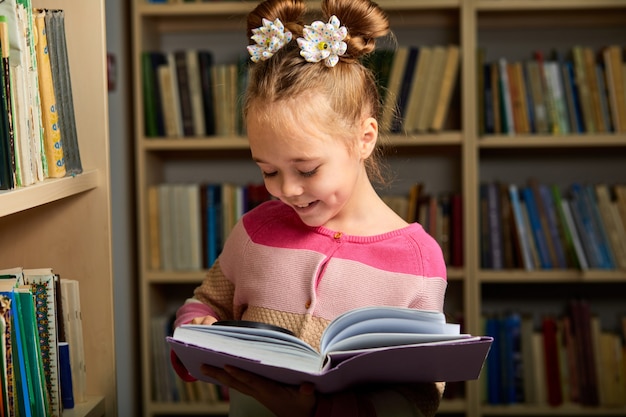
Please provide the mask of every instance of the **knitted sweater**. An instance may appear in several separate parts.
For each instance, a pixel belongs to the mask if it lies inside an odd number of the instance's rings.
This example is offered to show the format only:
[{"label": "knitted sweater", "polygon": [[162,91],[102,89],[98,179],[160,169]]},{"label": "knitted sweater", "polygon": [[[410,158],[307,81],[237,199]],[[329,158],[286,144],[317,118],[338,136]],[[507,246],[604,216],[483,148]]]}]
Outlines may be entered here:
[{"label": "knitted sweater", "polygon": [[[440,247],[416,222],[404,228],[376,236],[351,236],[322,227],[310,227],[304,224],[293,210],[279,201],[269,201],[244,215],[231,232],[218,259],[194,294],[178,311],[176,325],[188,322],[196,317],[210,314],[219,319],[241,319],[265,322],[285,327],[317,349],[323,331],[330,321],[343,312],[363,306],[385,305],[442,311],[446,284],[446,271]],[[344,407],[364,408],[355,400],[360,394],[355,391],[353,396],[348,393],[325,397],[318,409],[327,409],[318,415],[354,416],[375,414],[359,414]],[[402,396],[430,415],[425,408],[437,407],[440,390],[429,388],[422,390],[428,398],[415,398],[415,392]],[[373,398],[372,390],[368,390],[366,397]]]}]

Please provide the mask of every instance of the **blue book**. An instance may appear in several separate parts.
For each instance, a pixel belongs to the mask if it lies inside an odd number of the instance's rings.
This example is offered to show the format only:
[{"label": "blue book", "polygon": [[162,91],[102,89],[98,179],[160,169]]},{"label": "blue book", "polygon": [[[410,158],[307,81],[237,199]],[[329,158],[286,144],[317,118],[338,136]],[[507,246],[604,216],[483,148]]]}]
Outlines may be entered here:
[{"label": "blue book", "polygon": [[485,326],[485,335],[488,336],[493,337],[491,348],[486,360],[487,380],[487,402],[490,404],[498,404],[502,403],[502,399],[501,358],[501,345],[500,320],[495,316],[486,317]]},{"label": "blue book", "polygon": [[532,233],[539,257],[540,265],[542,269],[552,269],[553,267],[549,253],[548,245],[540,219],[537,203],[536,201],[531,187],[524,187],[521,189],[522,197],[525,202],[526,207]]},{"label": "blue book", "polygon": [[394,117],[391,127],[391,132],[400,132],[406,116],[406,112],[407,104],[410,98],[411,86],[412,86],[415,70],[418,60],[419,52],[419,48],[415,47],[409,47],[408,55],[404,70],[396,103],[398,111],[398,117]]},{"label": "blue book", "polygon": [[500,319],[501,356],[502,378],[502,385],[503,389],[502,396],[502,402],[508,404],[523,403],[523,382],[522,378],[523,374],[521,350],[521,316],[516,313],[511,313],[504,316]]},{"label": "blue book", "polygon": [[514,184],[510,184],[509,187],[509,195],[513,211],[513,215],[522,254],[522,258],[525,270],[534,270],[534,264],[529,239],[533,238],[527,234],[527,228],[525,222],[520,199],[518,187]]},{"label": "blue book", "polygon": [[222,243],[222,229],[221,186],[218,184],[210,184],[206,186],[207,198],[206,196],[207,223],[206,221],[207,245],[206,249],[207,253],[207,267],[210,267],[215,261],[221,249]]},{"label": "blue book", "polygon": [[563,86],[566,98],[570,127],[570,131],[573,133],[581,133],[583,130],[582,121],[579,108],[577,93],[577,87],[575,82],[573,66],[572,62],[563,60],[560,63],[560,69],[562,74]]},{"label": "blue book", "polygon": [[577,130],[575,131],[578,133],[584,133],[585,129],[583,115],[580,100],[580,92],[576,80],[575,70],[574,63],[570,61],[565,61],[564,65],[566,69],[567,73],[567,80],[570,85],[572,97],[573,105],[573,112],[575,117]]},{"label": "blue book", "polygon": [[66,342],[59,342],[58,346],[59,352],[60,388],[61,394],[61,398],[63,409],[70,409],[74,408],[74,402],[72,378],[70,357],[69,348],[69,344]]},{"label": "blue book", "polygon": [[545,209],[550,237],[551,237],[558,264],[558,267],[563,269],[567,268],[567,261],[561,235],[559,231],[559,220],[552,194],[549,187],[544,184],[539,184],[538,187],[541,199]]},{"label": "blue book", "polygon": [[602,269],[608,269],[609,267],[605,260],[600,248],[600,238],[593,223],[593,218],[590,205],[585,197],[585,192],[582,185],[578,183],[575,183],[570,186],[571,198],[570,204],[573,218],[580,236],[582,245],[591,268]]},{"label": "blue book", "polygon": [[597,234],[599,242],[599,249],[602,256],[604,266],[608,269],[615,269],[615,262],[607,232],[600,213],[596,196],[594,191],[594,187],[590,185],[583,186],[584,193],[584,197],[590,209],[592,218],[592,223],[596,234]]}]

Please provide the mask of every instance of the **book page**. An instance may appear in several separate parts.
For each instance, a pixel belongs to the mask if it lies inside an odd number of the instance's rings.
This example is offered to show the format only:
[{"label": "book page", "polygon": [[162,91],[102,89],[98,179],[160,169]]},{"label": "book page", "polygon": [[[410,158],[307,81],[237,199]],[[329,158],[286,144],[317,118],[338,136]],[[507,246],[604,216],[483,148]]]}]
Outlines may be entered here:
[{"label": "book page", "polygon": [[338,341],[332,345],[329,354],[339,352],[345,352],[350,351],[349,355],[353,356],[361,351],[370,351],[376,348],[386,348],[384,347],[411,345],[431,343],[444,343],[454,341],[461,341],[473,337],[468,334],[437,334],[415,333],[369,333],[365,334],[358,334]]},{"label": "book page", "polygon": [[[459,326],[452,324],[449,325],[445,323],[445,317],[443,313],[430,310],[419,310],[407,308],[402,308],[382,306],[361,308],[349,311],[337,317],[327,328],[322,336],[321,345],[321,352],[328,352],[329,346],[338,336],[344,330],[358,323],[357,333],[380,332],[380,322],[376,321],[384,318],[397,321],[398,319],[407,320],[404,322],[400,321],[394,330],[387,329],[384,331],[398,332],[399,328],[407,327],[401,331],[407,333],[417,333],[428,332],[416,330],[418,324],[424,324],[424,329],[426,329],[427,323],[431,325],[429,333],[459,333]],[[439,326],[436,331],[435,326]]]},{"label": "book page", "polygon": [[[321,359],[319,353],[302,346],[302,342],[298,343],[289,343],[283,338],[274,338],[276,332],[260,329],[244,328],[221,326],[207,326],[199,331],[198,326],[190,325],[184,325],[175,329],[173,337],[177,341],[196,346],[206,350],[225,354],[240,358],[245,358],[265,365],[279,367],[304,372],[317,372],[321,367]],[[271,337],[263,336],[266,332],[272,332]],[[210,362],[204,362],[211,365],[221,366]]]},{"label": "book page", "polygon": [[268,342],[290,346],[311,352],[317,355],[317,351],[305,342],[294,336],[282,332],[269,329],[248,327],[209,325],[201,325],[185,324],[180,327],[196,331],[203,334],[217,334],[247,341],[259,341]]}]

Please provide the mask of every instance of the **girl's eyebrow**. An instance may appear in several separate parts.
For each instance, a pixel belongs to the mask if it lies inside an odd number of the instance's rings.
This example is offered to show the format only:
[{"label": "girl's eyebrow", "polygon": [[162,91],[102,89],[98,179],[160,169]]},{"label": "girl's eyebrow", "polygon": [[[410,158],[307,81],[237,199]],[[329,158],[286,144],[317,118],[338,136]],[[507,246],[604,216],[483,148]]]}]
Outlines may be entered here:
[{"label": "girl's eyebrow", "polygon": [[[289,161],[292,163],[310,162],[318,160],[320,158],[311,158],[307,159],[303,158],[295,158]],[[261,159],[256,157],[252,157],[253,161],[257,163],[262,163],[269,164],[269,162],[267,162]]]}]

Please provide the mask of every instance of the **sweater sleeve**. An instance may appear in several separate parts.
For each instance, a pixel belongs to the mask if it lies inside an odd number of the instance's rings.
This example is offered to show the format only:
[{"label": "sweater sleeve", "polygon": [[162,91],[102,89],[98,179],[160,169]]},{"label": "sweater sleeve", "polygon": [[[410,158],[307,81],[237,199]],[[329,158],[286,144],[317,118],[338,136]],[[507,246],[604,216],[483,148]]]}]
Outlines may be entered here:
[{"label": "sweater sleeve", "polygon": [[355,390],[349,390],[341,393],[330,395],[319,395],[314,417],[342,417],[347,415],[357,417],[382,417],[386,416],[403,417],[433,417],[436,413],[443,393],[444,383],[422,383],[383,387],[371,387]]},{"label": "sweater sleeve", "polygon": [[[224,291],[218,293],[218,297],[211,297],[213,287],[229,287],[223,274],[218,260],[213,265],[202,284],[195,289],[193,297],[186,300],[184,304],[177,310],[174,327],[189,323],[195,318],[210,315],[218,319],[225,317],[231,309],[223,306],[229,304],[225,301],[228,297],[223,293],[228,293],[228,290]],[[177,375],[186,382],[191,382],[196,380],[189,373],[175,353],[171,350],[170,357],[170,361],[173,368]]]},{"label": "sweater sleeve", "polygon": [[[202,304],[207,312],[203,315],[209,314],[213,315],[219,320],[233,319],[233,309],[234,287],[233,283],[226,278],[221,268],[220,258],[219,257],[208,272],[206,277],[200,285],[194,290],[194,294],[192,299]],[[180,309],[182,314],[194,308],[192,303],[188,301]]]}]

